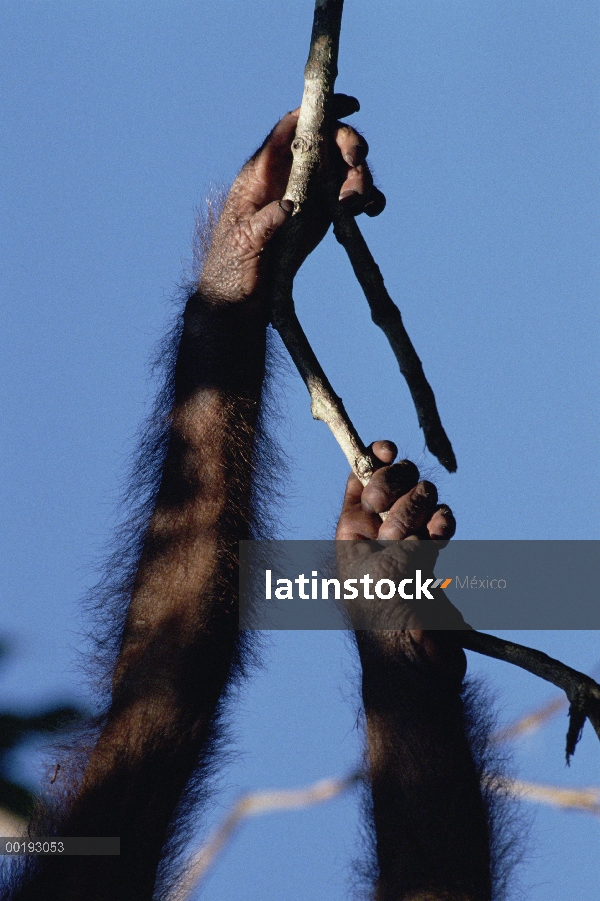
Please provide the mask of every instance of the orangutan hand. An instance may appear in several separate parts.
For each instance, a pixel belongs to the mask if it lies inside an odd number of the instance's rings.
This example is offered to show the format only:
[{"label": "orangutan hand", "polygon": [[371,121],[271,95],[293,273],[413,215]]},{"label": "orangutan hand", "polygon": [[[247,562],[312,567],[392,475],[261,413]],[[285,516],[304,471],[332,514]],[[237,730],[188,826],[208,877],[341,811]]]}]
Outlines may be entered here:
[{"label": "orangutan hand", "polygon": [[[372,444],[373,453],[384,465],[376,471],[365,488],[353,473],[349,478],[336,536],[338,542],[336,554],[340,575],[345,579],[350,576],[363,586],[357,598],[347,603],[354,629],[378,630],[382,644],[405,651],[409,645],[461,677],[464,673],[464,655],[452,630],[461,630],[469,628],[460,614],[440,588],[430,590],[433,600],[419,590],[419,584],[433,577],[434,566],[439,552],[454,534],[456,523],[450,507],[438,504],[437,490],[431,482],[419,480],[418,468],[408,460],[393,464],[398,449],[391,442],[382,441]],[[386,595],[394,585],[399,589],[388,599],[379,598],[373,588],[381,579]],[[387,511],[387,516],[383,522],[379,514]],[[360,582],[366,575],[370,576],[370,582]]]},{"label": "orangutan hand", "polygon": [[[267,137],[263,144],[244,166],[233,184],[216,228],[210,250],[205,263],[200,284],[200,291],[204,299],[218,304],[237,303],[252,298],[262,298],[262,290],[268,269],[269,243],[277,231],[290,217],[293,207],[292,201],[283,200],[292,164],[292,145],[299,114],[298,108],[284,116]],[[385,197],[374,185],[366,160],[368,145],[362,136],[350,126],[337,121],[332,135],[337,157],[332,160],[334,171],[339,173],[340,201],[353,216],[363,211],[372,216],[378,215],[385,207]],[[328,204],[325,197],[311,220],[308,244],[303,250],[304,258],[322,240],[330,224],[327,212]],[[359,105],[355,98],[340,94],[335,96],[335,112],[338,118],[358,111]]]}]

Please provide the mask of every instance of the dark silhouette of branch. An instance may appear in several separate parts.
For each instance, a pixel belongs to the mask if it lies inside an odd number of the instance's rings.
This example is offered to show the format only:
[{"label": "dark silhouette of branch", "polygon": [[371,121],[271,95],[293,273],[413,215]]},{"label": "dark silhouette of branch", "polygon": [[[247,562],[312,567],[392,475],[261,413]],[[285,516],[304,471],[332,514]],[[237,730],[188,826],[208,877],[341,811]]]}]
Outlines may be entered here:
[{"label": "dark silhouette of branch", "polygon": [[373,322],[382,329],[389,342],[411,394],[428,449],[450,473],[457,470],[456,458],[449,439],[444,429],[438,412],[434,393],[425,376],[421,361],[404,326],[400,311],[388,293],[380,270],[370,251],[355,219],[339,209],[334,216],[334,232],[337,239],[347,252],[351,265],[368,301]]},{"label": "dark silhouette of branch", "polygon": [[514,664],[555,685],[565,692],[570,703],[569,714],[569,725],[566,744],[566,758],[568,764],[580,737],[587,717],[600,739],[600,686],[590,677],[537,650],[491,635],[473,630],[460,632],[462,648]]},{"label": "dark silhouette of branch", "polygon": [[[557,694],[553,698],[495,732],[492,739],[496,742],[514,741],[522,736],[533,734],[543,727],[558,714],[568,708],[568,698],[561,694]],[[591,673],[593,677],[600,675],[600,666],[596,664]]]}]

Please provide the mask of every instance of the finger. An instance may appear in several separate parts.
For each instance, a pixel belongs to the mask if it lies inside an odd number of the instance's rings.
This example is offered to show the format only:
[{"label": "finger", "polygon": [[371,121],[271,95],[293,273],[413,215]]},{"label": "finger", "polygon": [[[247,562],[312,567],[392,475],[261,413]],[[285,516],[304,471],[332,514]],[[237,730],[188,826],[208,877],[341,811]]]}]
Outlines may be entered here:
[{"label": "finger", "polygon": [[[363,490],[363,485],[354,473],[350,473],[347,483],[345,495],[342,508],[342,515],[349,510],[360,509],[361,505],[361,498]],[[382,464],[388,464],[392,463],[398,453],[398,449],[394,442],[387,440],[379,440],[372,443],[368,449]]]},{"label": "finger", "polygon": [[292,201],[288,200],[273,201],[254,214],[251,218],[249,223],[257,253],[261,252],[265,244],[271,239],[273,235],[290,217],[293,211],[294,205]]},{"label": "finger", "polygon": [[385,196],[378,188],[373,187],[370,194],[370,198],[364,207],[364,213],[370,217],[378,216],[384,210],[387,201]]},{"label": "finger", "polygon": [[437,505],[437,490],[431,482],[423,481],[397,501],[392,507],[386,520],[379,529],[379,538],[387,540],[402,540],[414,535],[428,537],[425,526],[431,518]]},{"label": "finger", "polygon": [[357,216],[364,212],[369,216],[377,216],[384,211],[387,201],[384,193],[374,186],[370,173],[365,180],[360,170],[368,171],[366,164],[355,169],[351,169],[348,174],[351,180],[343,183],[339,198],[346,212],[353,216]]},{"label": "finger", "polygon": [[354,167],[348,169],[343,183],[340,189],[339,200],[343,200],[346,195],[352,192],[364,196],[370,193],[373,187],[373,181],[372,176],[368,167],[364,162]]},{"label": "finger", "polygon": [[275,126],[266,138],[261,148],[279,151],[283,148],[291,151],[291,144],[293,140],[297,124],[300,111],[300,106],[294,110],[287,113]]},{"label": "finger", "polygon": [[343,160],[349,168],[347,172],[339,194],[339,198],[349,212],[356,215],[364,211],[371,217],[379,215],[385,207],[386,203],[385,195],[373,185],[372,175],[366,162],[369,149],[368,144],[363,136],[349,125],[341,124],[335,132],[336,143]]},{"label": "finger", "polygon": [[398,453],[398,449],[394,442],[387,440],[380,440],[372,443],[369,449],[382,463],[387,464],[392,463]]},{"label": "finger", "polygon": [[371,217],[379,215],[386,206],[386,199],[384,194],[374,186],[371,172],[367,164],[363,163],[356,167],[349,169],[340,190],[339,198],[346,211],[355,216],[365,211]]},{"label": "finger", "polygon": [[334,135],[334,140],[345,163],[351,167],[355,167],[362,163],[366,160],[368,154],[369,148],[367,141],[357,130],[346,124],[339,124],[335,130]]},{"label": "finger", "polygon": [[456,530],[456,520],[450,508],[446,505],[439,505],[433,514],[427,525],[427,530],[430,538],[434,540],[442,540],[447,541],[452,538]]},{"label": "finger", "polygon": [[365,539],[372,540],[376,539],[381,520],[377,514],[369,512],[362,507],[361,498],[363,487],[361,483],[354,473],[351,473],[347,483],[346,490],[336,534],[336,540],[350,540]]},{"label": "finger", "polygon": [[249,160],[246,167],[251,169],[256,179],[267,180],[269,172],[275,170],[278,175],[284,178],[284,172],[288,172],[292,161],[292,152],[291,147],[297,125],[300,107],[287,113],[275,126],[265,139],[262,144]]},{"label": "finger", "polygon": [[[346,490],[335,539],[353,539],[366,538],[373,541],[376,537],[381,521],[378,515],[362,506],[361,499],[364,488],[362,484],[355,474],[351,473],[348,479]],[[398,452],[397,446],[390,440],[380,440],[373,443],[368,449],[382,464],[391,464]]]},{"label": "finger", "polygon": [[348,512],[353,512],[360,508],[363,485],[355,474],[351,472],[348,478],[342,507],[341,516]]},{"label": "finger", "polygon": [[375,472],[370,481],[363,491],[361,501],[363,508],[370,512],[380,513],[391,508],[396,501],[416,486],[419,480],[419,472],[415,464],[407,460],[382,468]]},{"label": "finger", "polygon": [[333,102],[333,114],[336,119],[341,119],[360,111],[360,105],[358,99],[352,96],[340,93],[334,95]]}]

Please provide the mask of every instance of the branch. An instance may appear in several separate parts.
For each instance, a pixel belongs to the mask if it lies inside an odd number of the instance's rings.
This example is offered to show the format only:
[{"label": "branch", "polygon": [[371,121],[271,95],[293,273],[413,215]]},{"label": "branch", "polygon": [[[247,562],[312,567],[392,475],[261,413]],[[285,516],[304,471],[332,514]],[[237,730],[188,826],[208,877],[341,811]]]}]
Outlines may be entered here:
[{"label": "branch", "polygon": [[327,778],[303,789],[288,789],[256,792],[241,796],[204,845],[194,854],[186,868],[185,875],[169,897],[169,901],[186,901],[222,852],[236,830],[244,820],[261,814],[309,807],[329,800],[343,793],[363,778],[363,774],[359,771],[342,778]]},{"label": "branch", "polygon": [[[309,390],[313,416],[329,425],[351,467],[363,484],[368,482],[377,465],[374,457],[367,451],[343,406],[324,373],[296,316],[292,292],[294,275],[301,261],[302,239],[311,216],[311,208],[320,186],[326,193],[329,180],[327,139],[335,83],[343,0],[316,0],[310,51],[305,71],[305,87],[295,139],[292,145],[293,161],[285,197],[294,201],[295,211],[283,234],[273,270],[271,318]],[[379,270],[357,226],[342,213],[331,198],[337,238],[347,250],[355,272],[367,296],[374,321],[384,330],[409,385],[429,448],[451,472],[456,469],[456,461],[449,441],[441,425],[433,394],[423,374],[421,363],[403,326],[400,313],[387,293]],[[540,652],[476,631],[463,632],[463,647],[513,663],[557,685],[565,691],[570,701],[566,754],[568,763],[588,717],[600,738],[600,687],[591,679]]]},{"label": "branch", "polygon": [[551,718],[566,708],[568,703],[565,697],[558,695],[535,711],[520,718],[495,732],[493,736],[493,741],[498,743],[513,740],[522,736],[534,733],[544,726]]},{"label": "branch", "polygon": [[424,376],[421,363],[403,325],[400,313],[385,289],[381,275],[355,223],[340,210],[330,177],[328,141],[337,64],[343,0],[316,0],[310,51],[304,74],[304,92],[294,141],[292,145],[293,161],[285,197],[294,202],[294,214],[281,236],[273,274],[271,318],[310,393],[312,416],[329,426],[353,470],[363,484],[367,483],[379,463],[362,442],[340,399],[335,393],[316,357],[295,313],[292,290],[294,275],[302,260],[303,237],[309,227],[315,205],[323,194],[327,196],[336,221],[336,235],[346,248],[358,279],[366,293],[374,321],[384,329],[409,386],[428,448],[450,472],[456,471],[456,459],[440,420],[432,390]]},{"label": "branch", "polygon": [[[187,901],[219,857],[243,821],[267,813],[301,809],[323,803],[342,794],[368,776],[365,772],[358,770],[343,778],[328,778],[302,789],[286,789],[251,793],[240,797],[208,839],[189,860],[182,878],[169,896],[168,901]],[[496,779],[490,784],[493,789],[534,802],[546,804],[564,809],[576,809],[600,816],[600,789],[593,787],[582,789],[569,789],[556,786],[549,786],[512,779]]]},{"label": "branch", "polygon": [[507,785],[509,790],[519,797],[534,802],[546,804],[564,809],[575,809],[600,816],[600,789],[593,787],[582,789],[565,788],[554,786],[549,786],[517,780],[508,780]]},{"label": "branch", "polygon": [[382,329],[389,342],[411,394],[428,449],[450,473],[457,470],[456,458],[449,439],[443,427],[437,408],[434,393],[425,376],[421,361],[404,326],[400,311],[388,293],[381,272],[370,251],[355,219],[339,209],[334,214],[334,235],[346,251],[355,274],[364,292],[370,308],[373,322]]},{"label": "branch", "polygon": [[377,465],[375,459],[367,450],[318,361],[296,315],[292,295],[293,279],[300,261],[304,234],[309,227],[314,199],[327,177],[328,136],[335,83],[343,0],[316,0],[310,51],[304,74],[304,91],[295,138],[292,145],[293,161],[285,196],[294,202],[294,213],[281,238],[273,271],[271,309],[271,322],[279,333],[310,393],[312,415],[329,426],[352,468],[363,484],[367,484]]},{"label": "branch", "polygon": [[351,468],[363,485],[367,484],[379,464],[366,448],[345,409],[342,400],[335,393],[316,356],[297,317],[293,303],[290,284],[289,290],[281,290],[275,295],[272,316],[272,323],[279,333],[296,367],[308,388],[311,399],[311,412],[314,419],[322,421],[328,425],[344,454]]},{"label": "branch", "polygon": [[460,632],[460,640],[463,648],[516,665],[557,686],[565,692],[570,703],[569,716],[569,726],[566,743],[566,757],[568,765],[578,743],[586,718],[589,719],[596,733],[600,739],[600,686],[590,677],[573,669],[540,651],[491,635],[473,630]]},{"label": "branch", "polygon": [[[531,712],[521,717],[498,730],[492,737],[494,742],[501,742],[514,740],[522,736],[534,733],[546,725],[549,720],[568,707],[568,699],[562,695],[557,695]],[[591,672],[592,678],[600,673],[600,666],[596,665]]]}]

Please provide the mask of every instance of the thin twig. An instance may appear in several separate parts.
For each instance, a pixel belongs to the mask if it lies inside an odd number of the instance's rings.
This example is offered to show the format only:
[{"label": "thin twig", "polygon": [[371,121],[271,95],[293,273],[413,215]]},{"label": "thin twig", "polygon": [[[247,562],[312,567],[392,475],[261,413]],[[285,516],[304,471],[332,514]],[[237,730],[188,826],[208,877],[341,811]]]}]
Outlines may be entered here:
[{"label": "thin twig", "polygon": [[[500,742],[511,741],[525,735],[533,734],[547,724],[549,720],[568,707],[568,699],[564,696],[559,694],[529,713],[522,716],[495,732],[492,738],[494,742]],[[600,665],[596,665],[591,671],[592,679],[600,675]]]},{"label": "thin twig", "polygon": [[563,809],[569,809],[578,810],[600,816],[600,789],[593,787],[578,789],[544,785],[518,780],[509,780],[507,784],[510,791],[520,798],[538,803],[543,803]]},{"label": "thin twig", "polygon": [[325,802],[343,793],[363,778],[362,772],[355,772],[344,778],[332,778],[324,779],[306,788],[265,791],[247,794],[240,798],[206,842],[191,859],[183,877],[168,901],[186,901],[222,852],[236,830],[245,819],[266,813],[310,807],[316,804]]},{"label": "thin twig", "polygon": [[434,393],[425,376],[421,361],[404,326],[400,311],[388,293],[380,270],[370,251],[355,219],[339,208],[334,215],[334,234],[347,253],[352,267],[368,301],[373,322],[382,329],[389,342],[411,394],[428,449],[450,473],[457,470],[456,458],[449,439],[444,429],[438,412]]},{"label": "thin twig", "polygon": [[567,735],[566,752],[567,764],[573,754],[586,718],[590,721],[600,739],[600,686],[590,677],[537,650],[488,634],[472,630],[460,632],[460,638],[463,648],[516,665],[557,686],[565,692],[570,703],[569,717],[570,723]]},{"label": "thin twig", "polygon": [[280,304],[278,313],[273,313],[272,320],[309,391],[311,399],[311,411],[313,418],[320,420],[328,425],[342,450],[351,468],[364,486],[368,483],[377,465],[376,461],[366,448],[346,411],[341,398],[336,395],[313,350],[296,315],[290,293],[285,314]]},{"label": "thin twig", "polygon": [[340,399],[333,390],[296,316],[292,292],[294,275],[302,258],[303,235],[309,229],[315,200],[319,195],[318,186],[326,183],[328,167],[328,139],[337,64],[343,0],[316,0],[309,55],[304,74],[304,91],[295,138],[292,145],[293,161],[285,196],[294,202],[294,215],[280,237],[272,274],[271,318],[310,393],[312,415],[329,426],[352,468],[363,484],[367,484],[377,464],[361,440]]},{"label": "thin twig", "polygon": [[553,717],[568,706],[567,700],[563,695],[558,695],[535,711],[520,718],[495,732],[493,736],[493,741],[498,743],[513,740],[525,735],[529,735],[536,732],[543,726]]}]

